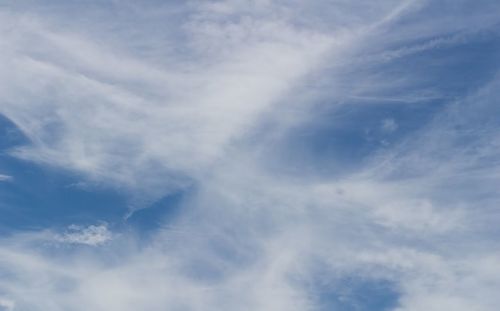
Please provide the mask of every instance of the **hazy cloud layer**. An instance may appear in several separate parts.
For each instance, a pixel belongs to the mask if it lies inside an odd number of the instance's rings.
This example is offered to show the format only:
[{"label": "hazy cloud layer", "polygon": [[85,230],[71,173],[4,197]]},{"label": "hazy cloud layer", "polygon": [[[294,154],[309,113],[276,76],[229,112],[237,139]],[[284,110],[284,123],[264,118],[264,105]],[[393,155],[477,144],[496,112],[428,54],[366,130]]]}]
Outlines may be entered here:
[{"label": "hazy cloud layer", "polygon": [[[162,226],[146,238],[129,229],[117,229],[107,224],[75,225],[63,231],[49,230],[12,233],[0,240],[0,309],[13,310],[290,310],[497,310],[500,274],[497,235],[500,167],[499,78],[495,51],[499,52],[500,5],[492,1],[286,1],[222,1],[152,2],[114,1],[79,4],[55,1],[47,8],[28,1],[9,1],[0,6],[0,113],[14,123],[30,142],[6,151],[13,157],[75,174],[85,183],[118,191],[130,199],[132,208],[146,208],[154,201],[174,193],[186,192],[176,220],[158,219]],[[358,291],[355,284],[390,284],[380,292]],[[72,21],[70,12],[82,13]]]}]

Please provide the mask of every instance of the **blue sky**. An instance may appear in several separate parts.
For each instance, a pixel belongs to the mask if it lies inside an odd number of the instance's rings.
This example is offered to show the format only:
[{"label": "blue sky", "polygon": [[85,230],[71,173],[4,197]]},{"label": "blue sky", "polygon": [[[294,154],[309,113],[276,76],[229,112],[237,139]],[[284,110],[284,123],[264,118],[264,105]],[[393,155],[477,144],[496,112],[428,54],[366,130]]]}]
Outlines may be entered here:
[{"label": "blue sky", "polygon": [[6,1],[0,3],[0,300],[0,311],[118,310],[346,311],[497,310],[500,303],[499,233],[500,137],[500,2],[491,0],[355,0],[283,1],[279,0],[161,1]]}]

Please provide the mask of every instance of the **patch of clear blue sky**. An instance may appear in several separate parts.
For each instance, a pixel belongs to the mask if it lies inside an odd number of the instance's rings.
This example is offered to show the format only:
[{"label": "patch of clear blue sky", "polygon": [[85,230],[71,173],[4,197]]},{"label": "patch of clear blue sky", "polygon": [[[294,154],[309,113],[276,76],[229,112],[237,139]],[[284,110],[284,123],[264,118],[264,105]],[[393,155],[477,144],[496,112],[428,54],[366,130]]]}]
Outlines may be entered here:
[{"label": "patch of clear blue sky", "polygon": [[383,278],[379,276],[369,276],[359,272],[353,272],[349,275],[338,275],[323,266],[320,262],[316,262],[309,273],[312,277],[305,282],[299,280],[301,286],[308,289],[311,299],[317,310],[322,311],[338,310],[347,311],[387,311],[392,310],[398,306],[400,294],[398,288],[398,284],[387,278]]},{"label": "patch of clear blue sky", "polygon": [[314,289],[319,294],[317,302],[321,311],[337,310],[348,311],[373,311],[371,310],[384,311],[393,310],[398,304],[399,294],[394,283],[386,280],[361,278],[353,276],[338,280],[333,284],[325,285]]}]

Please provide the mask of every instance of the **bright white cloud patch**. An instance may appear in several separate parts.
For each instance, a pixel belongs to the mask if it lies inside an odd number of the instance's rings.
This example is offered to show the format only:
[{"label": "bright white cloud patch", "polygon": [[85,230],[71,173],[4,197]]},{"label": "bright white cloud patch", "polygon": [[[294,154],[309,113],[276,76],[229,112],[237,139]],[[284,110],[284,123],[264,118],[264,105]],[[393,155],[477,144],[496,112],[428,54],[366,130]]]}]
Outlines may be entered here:
[{"label": "bright white cloud patch", "polygon": [[[469,65],[498,44],[499,5],[493,1],[367,1],[257,1],[231,0],[148,3],[129,1],[77,4],[55,1],[46,7],[12,1],[0,6],[0,113],[16,125],[29,141],[6,150],[11,157],[74,174],[82,181],[118,191],[131,200],[131,207],[147,207],[162,196],[185,191],[172,218],[151,218],[160,228],[141,233],[120,217],[115,235],[107,224],[74,225],[64,230],[20,229],[0,240],[0,298],[0,309],[29,311],[228,310],[234,311],[375,310],[418,311],[422,310],[497,311],[499,301],[498,202],[500,143],[497,101],[500,80],[496,63]],[[371,284],[390,284],[384,293],[370,292]],[[378,135],[391,138],[391,144],[378,144]],[[0,174],[0,181],[11,177]]]}]

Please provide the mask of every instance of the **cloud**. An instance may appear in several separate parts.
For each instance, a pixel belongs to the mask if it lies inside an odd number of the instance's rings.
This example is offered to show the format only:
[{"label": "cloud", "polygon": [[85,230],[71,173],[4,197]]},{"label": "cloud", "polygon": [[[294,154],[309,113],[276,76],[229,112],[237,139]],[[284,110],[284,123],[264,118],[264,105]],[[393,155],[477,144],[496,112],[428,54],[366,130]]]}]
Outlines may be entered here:
[{"label": "cloud", "polygon": [[10,181],[14,178],[12,176],[8,175],[0,174],[0,181]]},{"label": "cloud", "polygon": [[[489,4],[470,13],[470,1],[436,4],[426,1],[369,1],[295,2],[289,6],[280,1],[235,1],[190,2],[175,9],[169,6],[141,7],[126,1],[96,15],[89,7],[82,8],[85,18],[65,27],[66,14],[49,13],[36,6],[21,14],[15,6],[3,12],[0,27],[6,34],[0,49],[0,111],[28,137],[31,143],[9,151],[15,157],[74,172],[83,180],[114,188],[148,202],[195,184],[180,205],[180,215],[173,220],[157,219],[163,225],[146,238],[126,228],[112,232],[106,224],[68,227],[67,231],[45,230],[11,234],[0,239],[0,293],[14,310],[233,310],[322,310],[320,286],[333,296],[337,295],[335,283],[347,281],[390,283],[396,311],[448,308],[456,310],[496,310],[498,304],[497,231],[498,131],[497,112],[498,75],[485,75],[480,87],[461,93],[440,81],[444,77],[457,84],[456,71],[466,65],[455,57],[463,44],[474,44],[475,36],[461,37],[465,28],[476,34],[496,24]],[[347,136],[336,148],[348,148],[355,132],[370,123],[398,138],[389,146],[358,146],[368,152],[341,162],[327,142]],[[346,125],[337,123],[343,114],[356,108],[362,112],[359,123]],[[327,128],[320,138],[296,132],[296,128],[310,129],[319,125]],[[324,157],[350,167],[342,174],[322,164]],[[312,159],[292,158],[300,148],[314,148]],[[418,112],[412,132],[403,115]],[[444,60],[459,62],[439,71]],[[101,17],[120,12],[116,20]],[[320,174],[309,168],[319,162]],[[440,59],[435,51],[451,52]],[[69,4],[54,3],[62,11]],[[127,17],[143,23],[126,23]]]},{"label": "cloud", "polygon": [[15,306],[14,302],[8,299],[2,298],[0,298],[0,308],[1,306],[2,310],[9,311],[14,310],[14,306]]},{"label": "cloud", "polygon": [[87,227],[84,227],[76,225],[72,225],[68,227],[68,231],[62,234],[57,235],[53,238],[57,241],[62,243],[77,244],[81,244],[93,246],[101,245],[111,240],[112,238],[112,234],[108,229],[107,225],[91,225]]},{"label": "cloud", "polygon": [[397,130],[398,126],[394,119],[384,119],[381,126],[382,130],[386,132],[393,132]]},{"label": "cloud", "polygon": [[[195,179],[220,158],[233,141],[251,129],[259,115],[278,103],[285,92],[318,63],[321,56],[329,47],[331,40],[325,36],[305,30],[297,30],[281,21],[252,19],[226,24],[200,16],[188,28],[187,33],[196,43],[193,47],[194,53],[207,53],[206,57],[187,64],[162,68],[142,61],[99,46],[83,38],[51,29],[35,19],[19,19],[5,13],[4,29],[12,21],[19,30],[6,39],[4,55],[18,51],[13,57],[13,62],[2,63],[4,74],[1,112],[19,127],[32,143],[12,151],[17,157],[81,172],[92,180],[128,188],[145,196],[157,197],[170,189],[177,189]],[[26,48],[34,44],[39,47],[34,50]],[[234,32],[234,41],[229,37]]]}]

